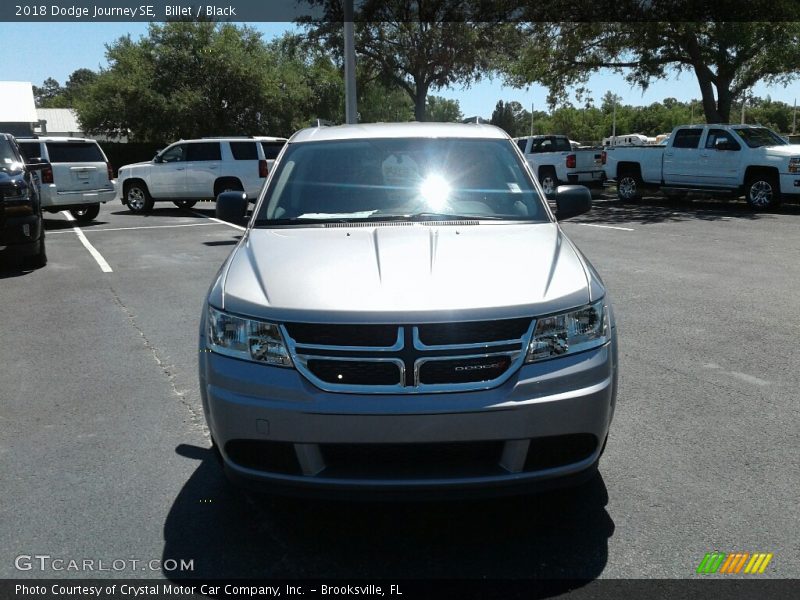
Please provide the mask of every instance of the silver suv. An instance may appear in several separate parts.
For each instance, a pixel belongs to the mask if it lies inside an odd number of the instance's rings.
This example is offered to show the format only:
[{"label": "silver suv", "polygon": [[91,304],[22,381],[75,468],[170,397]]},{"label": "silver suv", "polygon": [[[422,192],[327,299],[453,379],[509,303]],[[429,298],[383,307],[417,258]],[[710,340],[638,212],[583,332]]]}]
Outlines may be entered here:
[{"label": "silver suv", "polygon": [[68,210],[78,221],[87,222],[94,220],[99,213],[100,205],[114,199],[116,195],[115,181],[110,163],[98,143],[94,139],[44,136],[34,139],[20,139],[16,140],[27,163],[39,165],[37,179],[43,210],[52,213]]},{"label": "silver suv", "polygon": [[[604,446],[615,406],[617,383],[617,341],[612,308],[600,276],[560,228],[558,221],[588,211],[592,200],[586,187],[564,185],[556,194],[557,211],[552,212],[518,148],[504,132],[494,126],[408,123],[308,129],[293,135],[261,194],[244,235],[217,274],[203,307],[199,339],[199,380],[205,414],[216,449],[228,475],[237,482],[290,493],[322,491],[327,494],[354,489],[379,492],[466,491],[552,487],[592,477]],[[229,221],[242,220],[249,202],[240,192],[219,196],[216,214]]]}]

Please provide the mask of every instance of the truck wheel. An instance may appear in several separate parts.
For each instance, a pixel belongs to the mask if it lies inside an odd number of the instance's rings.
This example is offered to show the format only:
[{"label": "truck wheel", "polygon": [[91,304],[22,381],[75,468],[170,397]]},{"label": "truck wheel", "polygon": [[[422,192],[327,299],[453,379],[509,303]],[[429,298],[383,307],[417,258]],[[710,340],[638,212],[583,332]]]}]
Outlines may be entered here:
[{"label": "truck wheel", "polygon": [[642,183],[641,179],[637,173],[631,171],[627,171],[622,173],[617,182],[618,199],[624,201],[635,201],[641,199],[641,193]]},{"label": "truck wheel", "polygon": [[26,257],[24,261],[24,266],[31,269],[36,269],[44,267],[47,263],[47,258],[45,246],[45,237],[43,232],[38,245],[38,250],[35,255]]},{"label": "truck wheel", "polygon": [[190,209],[196,205],[198,201],[190,200],[180,200],[172,202],[179,208]]},{"label": "truck wheel", "polygon": [[76,220],[83,223],[92,221],[98,216],[100,209],[99,204],[94,204],[92,205],[86,205],[78,209],[69,210],[70,212]]},{"label": "truck wheel", "polygon": [[154,203],[145,184],[141,182],[136,181],[126,185],[125,190],[125,200],[128,207],[131,212],[137,214],[146,213],[151,211]]},{"label": "truck wheel", "polygon": [[764,174],[758,174],[748,177],[745,187],[746,201],[753,209],[765,209],[776,206],[780,204],[780,192],[778,180],[774,175]]},{"label": "truck wheel", "polygon": [[558,187],[558,181],[556,173],[552,167],[539,169],[539,177],[540,183],[546,196],[550,197],[555,194]]}]

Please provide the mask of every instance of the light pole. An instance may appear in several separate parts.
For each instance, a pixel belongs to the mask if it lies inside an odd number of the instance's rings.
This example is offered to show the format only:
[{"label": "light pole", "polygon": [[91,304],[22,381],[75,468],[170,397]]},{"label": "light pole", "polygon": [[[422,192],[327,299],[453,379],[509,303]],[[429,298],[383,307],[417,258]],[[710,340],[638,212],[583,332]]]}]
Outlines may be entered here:
[{"label": "light pole", "polygon": [[357,120],[356,86],[355,63],[354,32],[353,14],[354,14],[353,0],[344,0],[344,61],[345,83],[345,105],[346,113],[345,115],[347,124],[355,124]]}]

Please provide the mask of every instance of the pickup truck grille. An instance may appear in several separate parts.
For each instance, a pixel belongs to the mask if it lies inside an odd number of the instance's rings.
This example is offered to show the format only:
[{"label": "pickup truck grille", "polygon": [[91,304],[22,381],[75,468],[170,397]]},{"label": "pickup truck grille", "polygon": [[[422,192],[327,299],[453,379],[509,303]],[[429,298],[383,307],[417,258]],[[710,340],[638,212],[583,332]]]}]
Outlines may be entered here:
[{"label": "pickup truck grille", "polygon": [[284,336],[295,364],[300,372],[317,387],[332,392],[399,394],[466,391],[491,388],[503,384],[522,363],[534,325],[531,317],[499,320],[411,325],[356,325],[289,323],[282,326]]}]

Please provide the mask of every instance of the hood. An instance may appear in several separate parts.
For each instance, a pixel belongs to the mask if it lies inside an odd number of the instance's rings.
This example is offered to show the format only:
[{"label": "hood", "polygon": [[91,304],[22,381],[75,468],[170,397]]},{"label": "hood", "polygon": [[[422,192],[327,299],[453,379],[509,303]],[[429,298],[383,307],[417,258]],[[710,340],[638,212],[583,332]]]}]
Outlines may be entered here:
[{"label": "hood", "polygon": [[152,165],[152,161],[144,161],[140,162],[129,164],[122,166],[119,170],[127,169],[135,167],[149,166]]},{"label": "hood", "polygon": [[[394,226],[261,229],[251,229],[232,254],[208,300],[230,312],[281,321],[336,322],[358,322],[366,320],[377,323],[431,322],[452,320],[454,315],[463,320],[525,316],[560,311],[590,302],[588,272],[583,258],[555,223],[536,224],[436,225],[405,224]],[[602,290],[600,282],[593,282],[593,290]]]},{"label": "hood", "polygon": [[800,144],[788,144],[790,145],[768,146],[761,147],[761,149],[772,155],[790,157],[800,157]]}]

